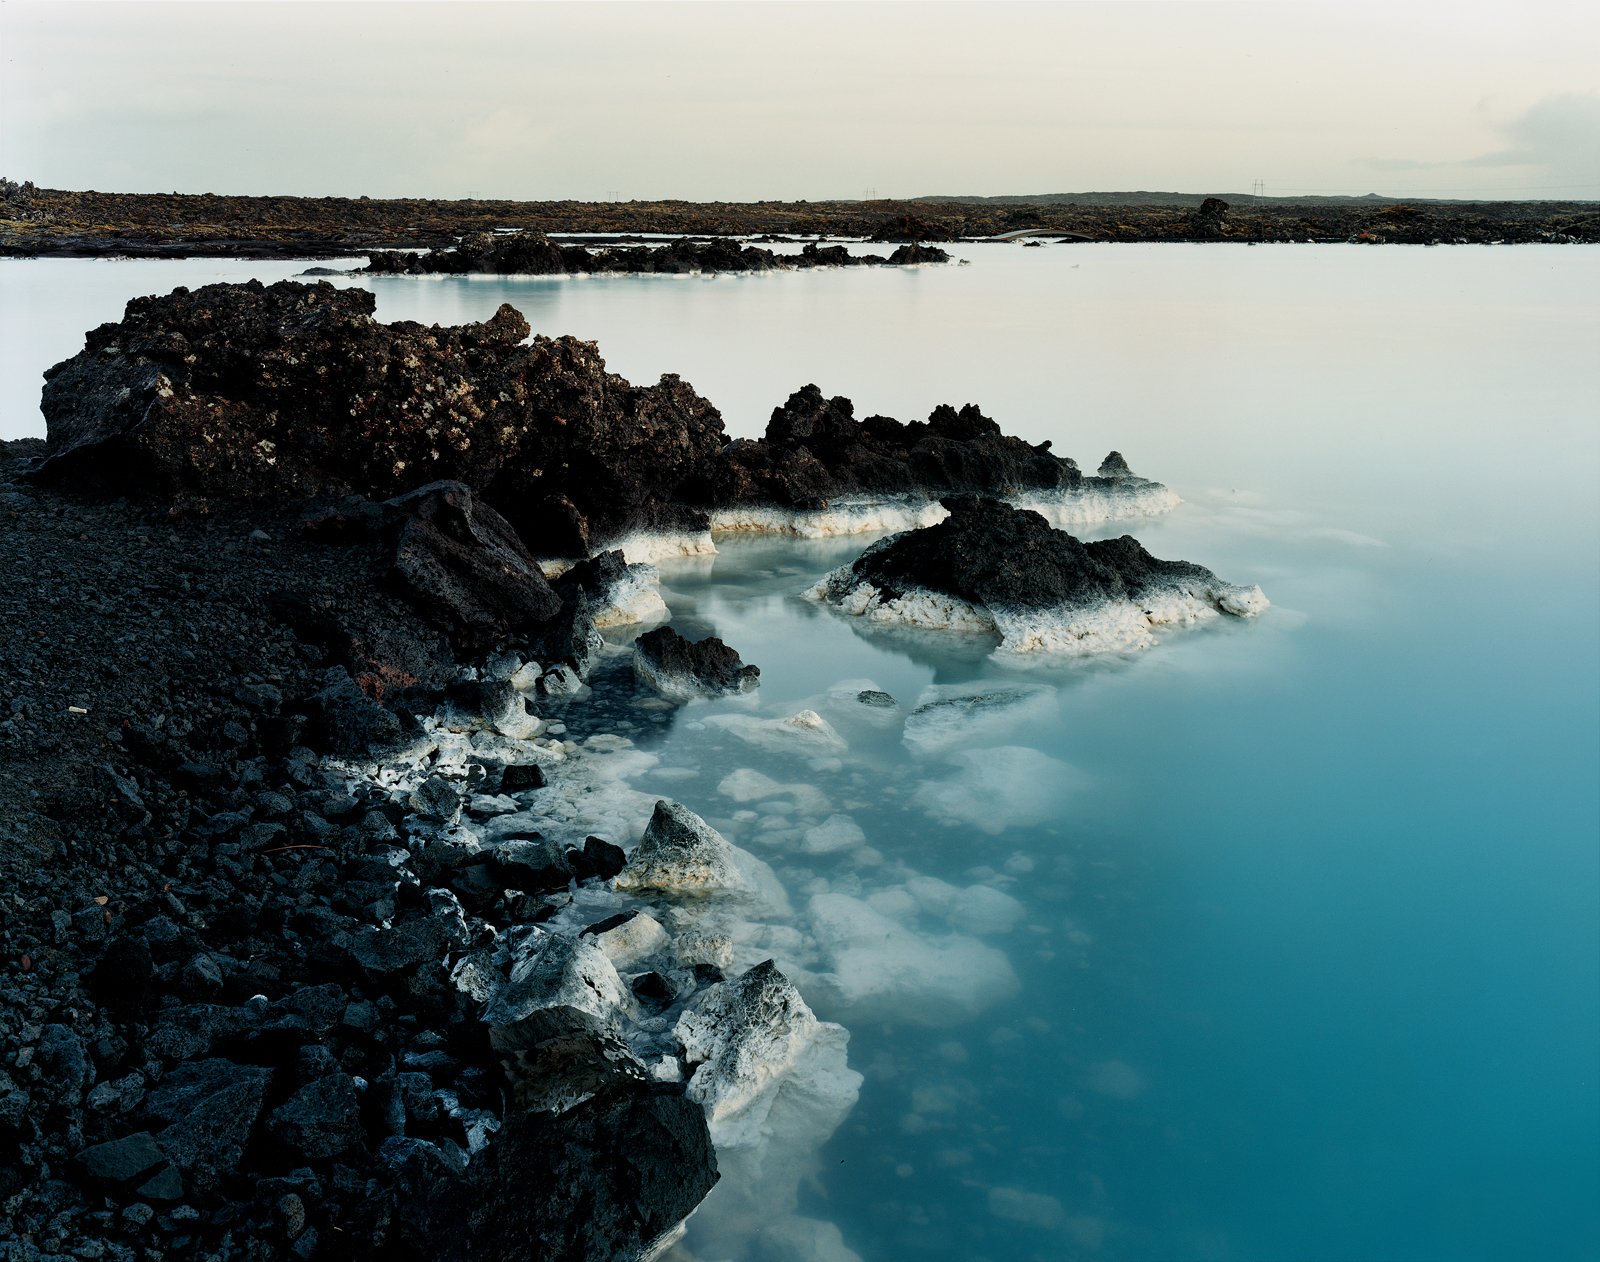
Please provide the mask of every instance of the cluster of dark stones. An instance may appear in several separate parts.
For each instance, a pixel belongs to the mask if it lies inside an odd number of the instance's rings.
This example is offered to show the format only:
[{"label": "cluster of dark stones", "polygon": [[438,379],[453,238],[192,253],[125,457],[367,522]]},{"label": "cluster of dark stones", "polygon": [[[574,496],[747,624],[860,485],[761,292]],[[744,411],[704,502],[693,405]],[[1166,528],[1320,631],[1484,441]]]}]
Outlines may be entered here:
[{"label": "cluster of dark stones", "polygon": [[889,266],[950,261],[946,251],[921,245],[913,238],[890,255],[852,254],[844,247],[808,243],[797,253],[781,253],[723,238],[696,239],[683,236],[661,246],[634,245],[592,249],[582,244],[560,244],[537,232],[479,233],[452,247],[419,253],[376,251],[370,254],[364,272],[388,275],[467,274],[544,275],[634,273],[641,274],[674,274],[803,270],[820,267]]},{"label": "cluster of dark stones", "polygon": [[[850,567],[856,578],[881,590],[886,601],[913,590],[933,590],[994,609],[1045,609],[1139,600],[1142,595],[1185,582],[1216,582],[1214,573],[1194,563],[1153,558],[1132,535],[1086,543],[1051,525],[1041,514],[981,496],[952,496],[942,502],[951,514],[936,525],[890,537],[867,549]],[[1123,463],[1114,452],[1102,468]]]},{"label": "cluster of dark stones", "polygon": [[[236,750],[205,749],[135,726],[121,772],[105,766],[128,846],[166,850],[162,885],[132,898],[119,895],[57,916],[53,932],[90,960],[74,1002],[43,1026],[17,1030],[19,1047],[0,1077],[1,1198],[36,1244],[92,1238],[109,1258],[181,1257],[630,1258],[692,1209],[716,1179],[702,1112],[670,1088],[615,1083],[561,1115],[514,1106],[478,1002],[451,983],[450,968],[508,926],[549,915],[573,883],[616,875],[623,851],[595,837],[580,850],[560,850],[533,834],[471,857],[435,838],[439,819],[474,789],[527,791],[541,780],[536,767],[474,766],[471,783],[433,778],[405,802],[375,790],[355,797],[309,745],[269,756],[254,739]],[[282,709],[270,687],[247,695],[258,730]]]},{"label": "cluster of dark stones", "polygon": [[625,573],[618,555],[597,557],[548,585],[508,524],[460,484],[432,485],[386,502],[346,499],[173,513],[137,502],[77,497],[14,478],[40,445],[22,442],[0,453],[0,501],[15,566],[0,581],[0,605],[16,634],[0,645],[5,677],[25,682],[0,730],[0,1214],[5,1262],[50,1258],[630,1258],[692,1209],[717,1176],[702,1111],[673,1087],[613,1081],[562,1114],[520,1108],[476,996],[451,981],[450,970],[501,931],[554,913],[576,884],[615,876],[624,852],[601,837],[563,848],[530,831],[506,837],[489,856],[451,845],[441,835],[477,793],[534,794],[545,785],[541,766],[484,760],[400,794],[353,780],[328,760],[377,760],[418,736],[418,715],[442,713],[478,726],[530,717],[504,666],[540,654],[545,678],[575,677],[592,662],[597,637],[585,610]]},{"label": "cluster of dark stones", "polygon": [[[92,330],[82,353],[50,369],[42,398],[50,442],[39,476],[179,504],[349,494],[382,501],[443,479],[463,483],[538,556],[585,557],[628,532],[701,530],[715,508],[745,504],[814,509],[848,495],[907,496],[1080,489],[1087,480],[1072,461],[1003,433],[974,406],[936,408],[926,423],[874,416],[856,420],[851,402],[807,385],[774,412],[763,439],[728,441],[718,409],[673,374],[642,388],[608,372],[593,342],[529,336],[527,321],[507,305],[484,323],[447,328],[375,321],[371,293],[328,285],[248,282],[133,300],[122,321]],[[412,531],[417,548],[436,551],[461,524],[449,511]]]}]

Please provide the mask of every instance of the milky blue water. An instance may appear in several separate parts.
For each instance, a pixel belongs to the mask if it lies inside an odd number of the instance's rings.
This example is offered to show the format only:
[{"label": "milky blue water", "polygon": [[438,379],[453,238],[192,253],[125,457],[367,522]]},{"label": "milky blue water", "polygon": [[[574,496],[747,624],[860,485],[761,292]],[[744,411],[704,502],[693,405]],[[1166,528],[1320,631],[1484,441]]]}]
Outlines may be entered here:
[{"label": "milky blue water", "polygon": [[[1179,1260],[1579,1259],[1600,1256],[1600,786],[1600,252],[1578,248],[968,246],[968,267],[747,277],[371,281],[380,317],[456,322],[511,301],[542,331],[598,338],[613,368],[636,380],[676,370],[722,407],[734,432],[757,433],[771,407],[805,381],[906,419],[943,402],[977,401],[1005,427],[1093,465],[1112,447],[1186,500],[1166,518],[1123,525],[1159,556],[1187,558],[1265,590],[1275,604],[1260,620],[1173,632],[1140,656],[1017,672],[996,666],[981,643],[872,633],[795,595],[862,543],[725,542],[717,559],[662,567],[667,600],[683,630],[719,633],[764,671],[758,701],[691,707],[650,748],[660,762],[636,784],[685,801],[775,867],[795,907],[794,971],[820,1016],[848,1025],[861,1098],[792,1193],[799,1236],[705,1206],[679,1256]],[[39,432],[34,375],[133,295],[235,274],[214,263],[39,262],[0,266],[4,433]],[[932,684],[949,690],[1042,689],[1016,710],[957,727],[939,749],[908,746],[900,725]],[[778,717],[817,707],[849,744],[841,756],[754,747],[710,717]],[[822,909],[844,898],[882,918],[881,950],[866,935],[846,954]],[[828,813],[850,816],[865,840],[835,852],[807,854],[793,836]],[[738,803],[719,786],[741,766],[816,791]],[[831,686],[867,679],[901,704],[874,717]]]}]

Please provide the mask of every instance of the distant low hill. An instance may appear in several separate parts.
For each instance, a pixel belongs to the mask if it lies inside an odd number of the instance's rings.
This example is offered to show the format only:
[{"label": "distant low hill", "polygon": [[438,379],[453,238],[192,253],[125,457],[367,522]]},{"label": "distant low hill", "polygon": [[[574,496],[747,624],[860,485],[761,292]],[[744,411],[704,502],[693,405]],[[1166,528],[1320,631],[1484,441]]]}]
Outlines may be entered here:
[{"label": "distant low hill", "polygon": [[[1272,196],[1241,193],[1187,193],[1156,191],[1089,192],[988,196],[966,195],[925,195],[909,199],[920,203],[943,204],[1035,205],[1054,204],[1107,207],[1114,206],[1141,206],[1187,208],[1197,207],[1210,197],[1219,197],[1233,204],[1322,205],[1382,204],[1402,200],[1395,197],[1371,193],[1359,196],[1327,195]],[[1434,199],[1409,197],[1404,199],[1409,204],[1467,204],[1471,199]]]}]

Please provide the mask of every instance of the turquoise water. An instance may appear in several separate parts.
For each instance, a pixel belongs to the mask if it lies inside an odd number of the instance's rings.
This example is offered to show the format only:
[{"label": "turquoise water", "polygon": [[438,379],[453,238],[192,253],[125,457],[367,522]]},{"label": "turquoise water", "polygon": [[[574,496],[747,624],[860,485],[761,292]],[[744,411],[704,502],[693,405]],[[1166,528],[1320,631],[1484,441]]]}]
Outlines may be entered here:
[{"label": "turquoise water", "polygon": [[[709,1201],[680,1250],[682,1257],[1200,1260],[1271,1262],[1600,1257],[1600,417],[1592,350],[1600,341],[1600,253],[1576,248],[1136,247],[965,247],[970,267],[764,277],[373,281],[380,317],[458,322],[513,301],[539,330],[598,338],[613,368],[636,380],[676,370],[722,407],[734,432],[757,433],[770,407],[807,380],[904,419],[942,402],[978,401],[1006,427],[1092,466],[1112,446],[1187,501],[1166,518],[1107,527],[1265,590],[1275,604],[1260,620],[1171,633],[1142,656],[1013,673],[987,660],[983,644],[878,634],[795,596],[863,543],[726,543],[716,560],[662,567],[675,624],[721,635],[764,671],[757,701],[690,707],[648,746],[660,763],[635,784],[682,800],[774,866],[795,904],[794,969],[819,1015],[848,1025],[861,1098],[792,1192],[806,1254]],[[208,280],[216,264],[6,263],[6,434],[41,430],[22,379],[45,366],[48,339],[117,315],[115,297]],[[736,767],[814,788],[863,829],[864,844],[820,855],[783,840],[784,811],[734,801],[718,787]],[[868,905],[934,967],[870,974],[883,961],[865,946],[850,960],[874,985],[843,986],[816,897]],[[1015,712],[959,727],[944,750],[917,752],[899,724],[928,686],[976,690],[1021,686],[1041,690]],[[815,705],[850,744],[838,759],[752,747],[708,719],[721,712],[785,716]],[[825,693],[842,680],[870,680],[902,705],[877,721]]]}]

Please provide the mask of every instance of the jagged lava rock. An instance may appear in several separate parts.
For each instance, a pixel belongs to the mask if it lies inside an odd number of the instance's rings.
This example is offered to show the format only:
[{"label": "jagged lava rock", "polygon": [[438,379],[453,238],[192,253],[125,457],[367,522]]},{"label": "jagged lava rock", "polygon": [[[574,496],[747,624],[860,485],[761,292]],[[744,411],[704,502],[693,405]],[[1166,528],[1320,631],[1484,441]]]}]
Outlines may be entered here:
[{"label": "jagged lava rock", "polygon": [[621,550],[612,549],[577,563],[560,576],[555,590],[566,595],[577,589],[582,592],[592,621],[596,628],[644,622],[665,618],[668,612],[660,593],[657,573],[652,566],[641,564],[628,565]]},{"label": "jagged lava rock", "polygon": [[849,565],[835,570],[806,594],[854,614],[885,622],[898,621],[959,630],[998,632],[1007,651],[1090,652],[1144,647],[1153,642],[1151,626],[1187,622],[1221,613],[1253,617],[1269,605],[1259,588],[1228,584],[1200,565],[1154,558],[1131,536],[1086,543],[1050,526],[1043,516],[983,497],[959,496],[943,501],[951,515],[940,524],[880,540]]},{"label": "jagged lava rock", "polygon": [[723,451],[709,486],[699,492],[714,504],[768,503],[797,508],[819,508],[841,496],[897,496],[935,499],[956,492],[1007,494],[1023,490],[1077,491],[1085,480],[1075,461],[1050,454],[1048,443],[1036,445],[1002,434],[998,425],[970,403],[959,410],[945,404],[933,410],[928,421],[903,423],[882,415],[856,420],[852,401],[843,397],[826,398],[814,383],[795,392],[773,412],[762,440],[735,440]]},{"label": "jagged lava rock", "polygon": [[589,939],[533,929],[518,949],[508,981],[491,999],[482,1012],[491,1043],[519,1107],[564,1112],[612,1083],[643,1079],[643,1070],[622,1041],[621,1021],[632,1000],[609,958]]},{"label": "jagged lava rock", "polygon": [[702,1109],[673,1087],[629,1083],[606,1090],[558,1117],[532,1110],[508,1115],[496,1142],[472,1168],[476,1192],[467,1226],[468,1256],[500,1262],[639,1262],[654,1255],[718,1180],[716,1158]]},{"label": "jagged lava rock", "polygon": [[667,697],[682,700],[698,697],[711,697],[748,692],[759,686],[760,667],[744,664],[738,653],[715,636],[692,642],[669,627],[662,626],[640,636],[634,643],[633,664],[635,673],[642,682]]},{"label": "jagged lava rock", "polygon": [[581,244],[562,245],[537,232],[472,234],[453,247],[414,254],[391,251],[373,251],[364,272],[384,274],[461,274],[474,273],[534,275],[617,273],[650,273],[681,274],[750,271],[800,270],[835,266],[876,266],[948,261],[949,255],[935,248],[909,245],[886,257],[870,254],[853,255],[842,246],[806,245],[800,252],[781,254],[721,238],[706,240],[679,238],[662,245],[617,246],[592,250]]},{"label": "jagged lava rock", "polygon": [[837,1024],[820,1022],[792,984],[769,959],[734,980],[711,986],[692,999],[673,1030],[683,1046],[686,1064],[695,1067],[686,1094],[705,1107],[713,1139],[720,1146],[752,1146],[770,1134],[769,1119],[776,1094],[786,1085],[791,1092],[818,1098],[808,1101],[808,1110],[831,1113],[835,1124],[854,1103],[862,1078],[846,1066],[847,1031]]},{"label": "jagged lava rock", "polygon": [[512,631],[549,621],[562,605],[539,566],[508,522],[485,504],[464,483],[445,481],[426,485],[387,502],[386,507],[400,515],[393,546],[391,580],[425,618],[447,632],[457,647],[469,653],[485,651]]},{"label": "jagged lava rock", "polygon": [[656,806],[639,844],[614,882],[616,889],[631,892],[653,891],[667,894],[697,896],[728,894],[754,896],[775,879],[759,860],[733,846],[699,816],[677,802],[660,800]]},{"label": "jagged lava rock", "polygon": [[83,352],[47,371],[42,403],[49,434],[43,477],[69,478],[142,498],[183,496],[251,500],[350,492],[381,500],[443,478],[466,483],[505,516],[525,541],[545,555],[587,556],[595,541],[631,530],[703,528],[704,522],[672,501],[677,483],[708,465],[724,443],[721,415],[675,375],[640,388],[607,371],[595,345],[570,338],[528,338],[529,324],[507,304],[484,323],[447,327],[375,321],[373,294],[358,288],[249,281],[133,299],[121,321],[89,332]]}]

